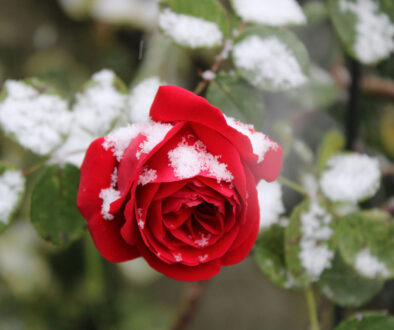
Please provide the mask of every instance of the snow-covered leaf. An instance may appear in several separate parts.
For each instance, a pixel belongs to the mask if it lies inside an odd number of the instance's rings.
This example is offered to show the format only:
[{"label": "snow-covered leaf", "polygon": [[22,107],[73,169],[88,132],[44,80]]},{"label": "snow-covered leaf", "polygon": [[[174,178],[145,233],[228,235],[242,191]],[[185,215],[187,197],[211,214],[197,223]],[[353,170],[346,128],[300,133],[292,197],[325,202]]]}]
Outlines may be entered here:
[{"label": "snow-covered leaf", "polygon": [[11,168],[11,167],[4,164],[0,163],[0,233],[4,231],[9,224],[13,215],[16,211],[23,197],[24,192],[25,188],[25,179],[20,171]]},{"label": "snow-covered leaf", "polygon": [[317,167],[318,173],[322,172],[326,166],[328,160],[335,154],[339,152],[344,148],[345,144],[345,138],[342,133],[336,130],[331,130],[325,134],[321,143],[318,150],[317,161]]},{"label": "snow-covered leaf", "polygon": [[333,232],[331,226],[332,217],[321,203],[313,200],[306,200],[295,208],[291,215],[289,224],[286,228],[285,246],[286,262],[292,274],[296,280],[304,285],[317,281],[324,270],[330,268],[334,254],[331,245],[331,239]]},{"label": "snow-covered leaf", "polygon": [[137,84],[132,90],[128,100],[128,104],[127,115],[129,120],[133,123],[141,122],[145,122],[150,120],[149,114],[152,103],[159,87],[163,84],[158,76],[152,76],[154,77],[147,78]]},{"label": "snow-covered leaf", "polygon": [[79,169],[73,165],[67,164],[63,167],[53,165],[46,167],[45,170],[33,190],[31,200],[31,220],[38,234],[44,239],[57,245],[64,245],[68,244],[82,236],[86,227],[86,223],[76,207],[76,199],[79,182]]},{"label": "snow-covered leaf", "polygon": [[352,153],[340,153],[334,155],[328,160],[326,170],[321,174],[320,185],[324,195],[334,202],[357,202],[373,196],[377,191],[380,185],[380,181],[381,175],[377,159],[372,158],[364,154]]},{"label": "snow-covered leaf", "polygon": [[381,312],[360,312],[355,314],[341,323],[334,330],[390,330],[394,329],[394,317],[393,317]]},{"label": "snow-covered leaf", "polygon": [[96,136],[101,136],[106,134],[113,128],[115,124],[124,114],[126,106],[128,92],[122,81],[110,70],[101,70],[93,75],[90,81],[84,87],[81,93],[76,94],[76,101],[73,107],[73,124],[78,126]]},{"label": "snow-covered leaf", "polygon": [[234,118],[242,122],[246,122],[254,124],[258,127],[261,125],[264,111],[264,102],[262,98],[261,92],[256,90],[234,73],[219,73],[209,86],[206,97],[211,104],[222,110],[225,114]]},{"label": "snow-covered leaf", "polygon": [[159,16],[159,26],[164,33],[180,45],[192,48],[208,48],[220,45],[223,40],[229,33],[229,23],[227,13],[223,6],[218,1],[212,0],[201,0],[197,1],[191,0],[166,0],[162,2],[163,6]]},{"label": "snow-covered leaf", "polygon": [[68,109],[67,102],[57,95],[55,91],[36,79],[20,81],[9,80],[5,82],[3,91],[0,98],[0,125],[6,135],[14,139],[21,145],[39,155],[47,155],[60,145],[69,131],[71,120],[71,115]]},{"label": "snow-covered leaf", "polygon": [[297,25],[306,23],[305,15],[296,0],[274,0],[276,1],[268,0],[231,0],[232,6],[237,14],[245,21],[275,26],[288,25]]},{"label": "snow-covered leaf", "polygon": [[394,50],[394,2],[383,0],[330,0],[329,5],[331,18],[338,33],[349,53],[361,62],[365,64],[373,64],[389,57]]},{"label": "snow-covered leaf", "polygon": [[287,268],[285,263],[284,242],[284,229],[282,226],[274,225],[263,231],[256,242],[254,247],[256,262],[259,267],[268,277],[275,284],[285,289],[299,288],[300,284],[295,280]]},{"label": "snow-covered leaf", "polygon": [[240,73],[246,80],[259,89],[276,91],[279,90],[288,90],[303,85],[308,81],[309,59],[308,54],[305,48],[295,35],[288,31],[277,28],[256,26],[245,29],[234,45],[233,54],[233,58],[235,66]]},{"label": "snow-covered leaf", "polygon": [[318,285],[322,293],[331,301],[341,306],[348,307],[358,307],[365,304],[381,291],[383,287],[384,281],[375,279],[368,279],[359,275],[354,269],[345,263],[340,255],[336,254],[334,258],[332,268],[324,270],[318,282]]},{"label": "snow-covered leaf", "polygon": [[374,279],[385,279],[394,277],[394,224],[392,219],[390,219],[390,215],[380,210],[370,210],[349,214],[337,221],[335,227],[335,235],[341,254],[346,262],[350,265],[361,275],[367,278]]}]

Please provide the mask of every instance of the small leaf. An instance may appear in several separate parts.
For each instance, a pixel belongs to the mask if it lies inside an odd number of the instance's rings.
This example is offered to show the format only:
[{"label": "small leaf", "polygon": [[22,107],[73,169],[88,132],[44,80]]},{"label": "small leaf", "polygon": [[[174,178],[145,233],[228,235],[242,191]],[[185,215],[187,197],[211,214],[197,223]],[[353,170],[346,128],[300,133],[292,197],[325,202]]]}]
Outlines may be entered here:
[{"label": "small leaf", "polygon": [[302,85],[306,83],[308,79],[309,61],[308,53],[303,45],[293,33],[283,29],[264,26],[256,26],[245,29],[236,42],[233,51],[233,58],[235,66],[239,72],[249,83],[258,88],[264,90],[275,91],[288,90]]},{"label": "small leaf", "polygon": [[269,228],[262,231],[259,238],[254,246],[256,262],[259,267],[268,277],[272,282],[284,289],[301,287],[292,276],[286,267],[285,261],[284,244],[284,228],[278,225],[274,225]]},{"label": "small leaf", "polygon": [[220,45],[223,39],[229,35],[230,31],[230,24],[226,10],[218,1],[212,0],[202,0],[198,1],[190,0],[166,0],[162,2],[163,7],[159,16],[159,25],[163,32],[174,40],[174,41],[182,46],[193,48],[201,48],[212,47]]},{"label": "small leaf", "polygon": [[322,204],[316,201],[305,200],[294,209],[291,215],[289,224],[286,228],[285,237],[285,253],[286,263],[294,278],[300,283],[305,286],[318,280],[322,272],[331,266],[331,261],[334,255],[331,246],[331,238],[332,234],[331,223],[331,216]]},{"label": "small leaf", "polygon": [[329,0],[329,6],[330,16],[337,31],[348,53],[356,59],[365,64],[374,64],[390,56],[394,49],[393,33],[394,25],[394,2],[383,0],[358,0],[354,1],[348,0]]},{"label": "small leaf", "polygon": [[23,198],[24,193],[25,189],[25,179],[20,171],[18,171],[7,165],[0,163],[0,233],[4,231],[10,223],[13,216],[16,212]]},{"label": "small leaf", "polygon": [[66,245],[82,236],[86,227],[86,223],[76,207],[76,199],[79,182],[79,169],[73,165],[67,164],[62,168],[56,165],[52,165],[47,167],[34,188],[31,200],[31,220],[36,230],[42,238],[57,245]]},{"label": "small leaf", "polygon": [[335,227],[335,234],[337,243],[341,254],[346,262],[357,270],[364,277],[373,279],[376,278],[385,279],[394,277],[394,224],[392,219],[390,219],[390,215],[380,210],[375,209],[367,211],[362,211],[350,214],[337,221]]},{"label": "small leaf", "polygon": [[227,73],[219,73],[216,78],[209,86],[206,97],[211,104],[222,110],[225,114],[234,118],[242,122],[247,122],[253,124],[257,127],[261,126],[264,110],[264,104],[261,93],[249,85],[235,74]]},{"label": "small leaf", "polygon": [[328,160],[336,153],[340,151],[344,148],[345,144],[345,139],[342,133],[336,130],[332,130],[325,134],[319,147],[317,159],[317,165],[318,173],[321,173],[324,169]]},{"label": "small leaf", "polygon": [[394,318],[384,313],[376,312],[363,312],[361,313],[357,313],[341,323],[340,325],[335,328],[335,330],[390,330],[394,329]]},{"label": "small leaf", "polygon": [[341,306],[348,307],[358,307],[366,303],[373,298],[376,294],[380,292],[383,287],[384,282],[380,280],[367,279],[361,276],[351,267],[347,265],[339,254],[336,254],[334,258],[332,268],[325,270],[319,280],[318,285],[323,294],[331,301]]},{"label": "small leaf", "polygon": [[309,24],[317,24],[322,23],[327,17],[328,19],[328,12],[325,3],[320,1],[310,1],[303,5],[303,10],[307,18],[308,25]]}]

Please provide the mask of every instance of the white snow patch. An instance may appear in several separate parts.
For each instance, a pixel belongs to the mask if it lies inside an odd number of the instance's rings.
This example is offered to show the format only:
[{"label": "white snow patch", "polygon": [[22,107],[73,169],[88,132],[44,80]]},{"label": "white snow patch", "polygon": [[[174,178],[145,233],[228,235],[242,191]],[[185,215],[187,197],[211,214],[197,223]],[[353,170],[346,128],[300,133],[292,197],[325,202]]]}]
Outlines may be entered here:
[{"label": "white snow patch", "polygon": [[251,35],[234,46],[233,55],[235,66],[240,69],[245,70],[254,76],[250,81],[257,87],[264,87],[268,84],[273,86],[274,88],[287,89],[302,85],[307,82],[307,78],[303,72],[293,52],[283,43],[275,37],[271,37],[263,38],[256,35]]},{"label": "white snow patch", "polygon": [[71,118],[71,115],[67,107],[67,103],[57,95],[46,94],[42,94],[34,88],[21,81],[7,80],[5,83],[6,97],[0,104],[0,124],[5,133],[13,138],[24,147],[40,155],[46,155],[61,144],[62,140],[69,131]]},{"label": "white snow patch", "polygon": [[92,2],[91,9],[91,13],[94,18],[112,23],[127,23],[145,28],[152,28],[156,26],[157,22],[157,18],[159,13],[158,0],[110,0],[112,1],[104,0],[96,0]]},{"label": "white snow patch", "polygon": [[347,0],[340,0],[339,4],[341,11],[353,13],[357,17],[356,30],[356,38],[354,46],[354,49],[357,56],[363,63],[370,64],[387,57],[394,51],[394,25],[391,21],[389,16],[380,10],[378,1],[368,0],[357,0],[354,2]]},{"label": "white snow patch", "polygon": [[138,208],[137,211],[137,223],[140,228],[140,229],[144,229],[145,223],[142,217],[143,215],[143,210],[142,208]]},{"label": "white snow patch", "polygon": [[208,255],[208,254],[205,254],[198,257],[198,258],[201,263],[203,263],[206,259],[207,261]]},{"label": "white snow patch", "polygon": [[380,184],[380,173],[378,161],[375,159],[363,154],[353,153],[347,154],[338,154],[333,156],[327,163],[327,169],[324,171],[320,180],[320,185],[325,196],[326,196],[333,201],[354,202],[353,203],[374,195],[378,189]]},{"label": "white snow patch", "polygon": [[101,213],[104,219],[107,220],[112,220],[114,219],[114,215],[110,213],[110,207],[112,203],[121,197],[120,192],[116,189],[117,175],[117,169],[116,167],[111,175],[111,184],[109,188],[103,189],[101,191],[99,195],[99,197],[103,200],[102,204]]},{"label": "white snow patch", "polygon": [[301,224],[301,229],[302,237],[300,243],[301,250],[299,256],[302,265],[313,281],[317,281],[323,270],[331,267],[331,263],[334,256],[334,252],[330,250],[327,242],[333,234],[333,231],[330,227],[330,223],[332,219],[331,215],[327,213],[327,211],[315,201],[311,201],[308,210],[300,215]]},{"label": "white snow patch", "polygon": [[389,271],[385,263],[379,260],[374,256],[371,253],[370,249],[367,247],[358,253],[355,258],[354,266],[358,272],[364,276],[372,279],[381,276],[386,277],[389,275]]},{"label": "white snow patch", "polygon": [[227,168],[227,164],[219,162],[220,156],[214,156],[206,150],[206,147],[202,141],[197,141],[192,145],[188,145],[185,139],[183,139],[174,150],[169,151],[168,155],[170,163],[174,170],[175,175],[179,178],[182,179],[190,178],[196,176],[205,171],[216,178],[218,182],[222,181],[231,182],[233,179],[233,175]]},{"label": "white snow patch", "polygon": [[260,229],[268,227],[276,223],[279,223],[280,216],[285,211],[282,199],[282,192],[280,183],[274,182],[269,183],[261,179],[257,186],[258,198],[260,210]]},{"label": "white snow patch", "polygon": [[117,129],[108,135],[105,139],[102,147],[106,150],[111,150],[119,162],[122,158],[124,152],[132,140],[140,134],[145,135],[146,140],[140,144],[136,156],[138,160],[141,155],[149,153],[156,145],[162,141],[168,132],[172,129],[173,125],[154,122],[147,122],[143,123],[139,123]]},{"label": "white snow patch", "polygon": [[76,95],[76,102],[73,108],[73,112],[75,124],[86,130],[96,136],[101,136],[105,134],[113,127],[115,123],[123,114],[126,107],[127,96],[121,93],[114,87],[116,76],[111,70],[102,70],[92,76],[90,84],[83,92]]},{"label": "white snow patch", "polygon": [[15,209],[24,191],[25,180],[20,171],[14,170],[5,170],[0,176],[0,223],[8,224],[11,215]]},{"label": "white snow patch", "polygon": [[173,257],[174,257],[176,262],[181,262],[183,260],[182,257],[181,253],[177,253],[179,254],[174,254]]},{"label": "white snow patch", "polygon": [[138,185],[145,185],[157,179],[157,171],[153,169],[150,169],[145,166],[144,166],[139,177]]},{"label": "white snow patch", "polygon": [[225,116],[227,124],[249,138],[252,145],[253,151],[258,157],[258,163],[261,163],[264,159],[265,153],[272,149],[275,150],[279,147],[274,141],[270,140],[267,136],[260,132],[256,131],[252,125],[248,125],[240,122],[231,117]]},{"label": "white snow patch", "polygon": [[291,24],[306,24],[306,18],[299,4],[294,0],[274,0],[276,1],[268,0],[232,0],[232,4],[236,12],[243,20],[257,23],[277,26]]},{"label": "white snow patch", "polygon": [[141,82],[134,87],[128,100],[129,109],[128,114],[130,120],[134,123],[145,122],[150,121],[150,109],[158,89],[162,84],[160,81],[159,77],[155,76],[146,79]]},{"label": "white snow patch", "polygon": [[201,238],[197,240],[194,241],[194,243],[200,247],[204,247],[208,245],[209,243],[210,237],[211,239],[211,234],[204,235],[203,233],[200,233]]},{"label": "white snow patch", "polygon": [[204,47],[212,47],[220,44],[222,40],[223,35],[217,24],[200,18],[182,14],[178,14],[167,8],[159,14],[159,26],[165,33],[179,44],[193,48]]},{"label": "white snow patch", "polygon": [[211,81],[215,79],[216,77],[216,76],[215,72],[208,70],[207,70],[202,73],[202,78],[207,81]]}]

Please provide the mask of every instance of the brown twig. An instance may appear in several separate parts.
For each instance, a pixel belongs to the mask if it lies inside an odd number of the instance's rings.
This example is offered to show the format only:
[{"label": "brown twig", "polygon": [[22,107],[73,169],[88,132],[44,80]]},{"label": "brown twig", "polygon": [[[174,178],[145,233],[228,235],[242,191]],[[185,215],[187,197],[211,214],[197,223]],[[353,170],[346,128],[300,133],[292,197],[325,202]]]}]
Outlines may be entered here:
[{"label": "brown twig", "polygon": [[[226,59],[227,58],[228,50],[225,49],[228,47],[228,42],[232,43],[235,39],[245,28],[247,23],[246,22],[242,22],[241,24],[233,35],[231,39],[224,41],[223,48],[223,50],[219,53],[210,69],[208,70],[212,72],[212,73],[216,73],[224,59]],[[194,93],[198,95],[201,94],[211,81],[210,79],[204,79],[203,77],[203,79],[197,86],[194,91]]]},{"label": "brown twig", "polygon": [[181,308],[173,326],[172,325],[171,330],[183,330],[187,328],[194,316],[197,310],[199,302],[201,298],[208,281],[198,281],[194,282],[191,282],[185,293],[185,295],[181,301]]},{"label": "brown twig", "polygon": [[[369,75],[365,75],[361,80],[360,86],[362,91],[368,93],[384,96],[389,98],[394,99],[394,81],[390,79]],[[332,76],[336,82],[339,87],[343,88],[347,88],[351,82],[351,78],[346,68],[341,64],[337,64],[332,67],[331,72]]]}]

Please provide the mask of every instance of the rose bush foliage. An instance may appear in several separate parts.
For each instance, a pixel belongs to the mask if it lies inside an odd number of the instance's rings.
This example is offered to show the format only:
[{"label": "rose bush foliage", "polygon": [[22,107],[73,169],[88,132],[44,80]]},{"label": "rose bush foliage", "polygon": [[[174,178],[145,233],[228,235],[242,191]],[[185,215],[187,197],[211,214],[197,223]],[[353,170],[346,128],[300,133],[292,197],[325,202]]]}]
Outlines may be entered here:
[{"label": "rose bush foliage", "polygon": [[81,168],[81,177],[77,201],[79,209],[87,221],[90,232],[96,247],[105,258],[112,262],[121,262],[142,256],[153,268],[174,279],[190,281],[207,279],[218,273],[222,265],[232,265],[244,259],[252,248],[259,232],[259,206],[257,198],[256,184],[262,179],[272,181],[276,179],[281,169],[282,157],[281,147],[263,134],[254,130],[252,126],[246,125],[224,116],[220,110],[210,105],[207,100],[179,87],[161,86],[149,111],[152,121],[118,129],[107,136],[97,139],[90,145]]}]

